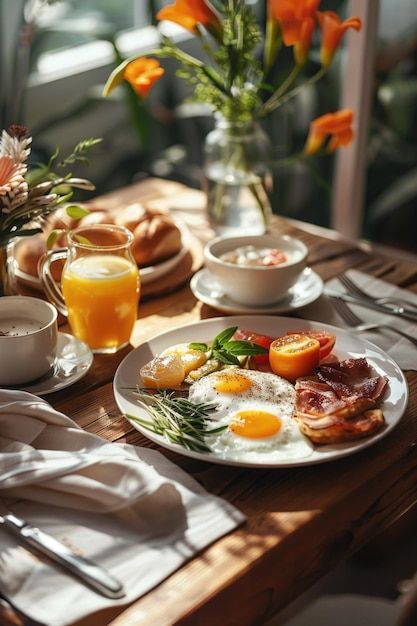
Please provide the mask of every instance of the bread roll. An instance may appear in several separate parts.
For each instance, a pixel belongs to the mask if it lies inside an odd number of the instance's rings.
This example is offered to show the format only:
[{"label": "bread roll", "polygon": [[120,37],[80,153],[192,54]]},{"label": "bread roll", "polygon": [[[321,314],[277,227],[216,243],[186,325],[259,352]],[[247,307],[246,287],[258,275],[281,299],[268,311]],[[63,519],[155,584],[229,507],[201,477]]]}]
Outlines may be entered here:
[{"label": "bread roll", "polygon": [[140,222],[144,220],[149,218],[152,214],[147,210],[140,203],[136,203],[116,212],[115,213],[115,223],[119,225],[123,226],[127,228],[133,232]]},{"label": "bread roll", "polygon": [[134,239],[132,246],[132,253],[138,265],[143,267],[160,262],[173,256],[180,251],[182,244],[180,231],[168,214],[157,210],[149,210],[139,203],[135,203],[118,212],[115,216],[115,223],[126,227],[133,233]]},{"label": "bread roll", "polygon": [[[78,221],[68,217],[64,210],[60,209],[49,217],[47,225],[42,234],[31,237],[19,243],[16,254],[17,261],[20,269],[33,276],[37,276],[37,267],[39,259],[46,251],[46,238],[53,229],[65,230],[55,241],[54,248],[67,246],[67,231],[79,227],[91,226],[101,224],[114,224],[121,225],[129,229],[133,233],[132,254],[137,264],[142,267],[148,266],[166,260],[179,252],[182,246],[181,233],[178,227],[172,220],[169,215],[161,211],[145,209],[139,202],[120,210],[107,211],[98,206],[89,207],[90,213]],[[52,272],[55,279],[59,280],[62,264],[57,262],[52,265]],[[104,244],[107,242],[98,240],[93,243]]]},{"label": "bread roll", "polygon": [[[15,249],[15,256],[19,269],[23,272],[29,275],[38,278],[38,273],[37,269],[40,258],[47,252],[46,243],[46,239],[44,234],[40,234],[21,240]],[[51,273],[55,281],[60,281],[61,274],[64,263],[65,262],[60,260],[51,264]]]},{"label": "bread roll", "polygon": [[180,251],[182,245],[181,238],[181,234],[178,227],[171,221],[169,217],[158,215],[142,221],[141,221],[133,231],[134,239],[132,246],[132,252],[136,261],[139,266],[145,266],[160,262],[173,256]]}]

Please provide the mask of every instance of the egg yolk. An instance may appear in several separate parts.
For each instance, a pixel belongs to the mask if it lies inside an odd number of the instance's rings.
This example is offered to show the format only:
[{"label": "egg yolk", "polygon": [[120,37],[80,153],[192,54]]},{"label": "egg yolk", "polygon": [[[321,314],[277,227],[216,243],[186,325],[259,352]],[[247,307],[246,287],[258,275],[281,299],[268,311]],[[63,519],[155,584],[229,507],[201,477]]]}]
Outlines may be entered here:
[{"label": "egg yolk", "polygon": [[256,410],[244,410],[236,413],[229,425],[229,430],[239,436],[251,439],[257,439],[271,437],[279,432],[282,424],[280,419],[276,416],[267,412]]},{"label": "egg yolk", "polygon": [[235,373],[227,372],[229,373],[223,375],[219,377],[214,387],[215,390],[221,393],[239,394],[249,389],[252,385],[252,381],[243,375],[237,372]]}]

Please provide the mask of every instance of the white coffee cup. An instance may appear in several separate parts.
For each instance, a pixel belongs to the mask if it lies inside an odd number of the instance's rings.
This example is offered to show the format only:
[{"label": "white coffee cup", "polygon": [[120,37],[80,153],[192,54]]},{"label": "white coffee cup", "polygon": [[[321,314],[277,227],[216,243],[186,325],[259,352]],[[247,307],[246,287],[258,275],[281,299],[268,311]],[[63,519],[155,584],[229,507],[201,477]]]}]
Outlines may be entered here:
[{"label": "white coffee cup", "polygon": [[0,298],[0,385],[14,386],[30,382],[42,377],[53,365],[55,360],[58,334],[57,325],[57,309],[49,303],[37,298],[22,296],[5,296]]}]

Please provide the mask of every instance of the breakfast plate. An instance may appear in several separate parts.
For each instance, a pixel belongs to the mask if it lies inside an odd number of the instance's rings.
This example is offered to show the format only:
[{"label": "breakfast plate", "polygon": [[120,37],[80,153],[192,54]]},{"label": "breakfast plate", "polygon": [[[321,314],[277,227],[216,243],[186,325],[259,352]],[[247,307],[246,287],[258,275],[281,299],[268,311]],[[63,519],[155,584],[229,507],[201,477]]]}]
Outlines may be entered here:
[{"label": "breakfast plate", "polygon": [[57,352],[57,356],[51,368],[45,375],[33,382],[13,387],[32,393],[39,396],[44,396],[65,388],[73,384],[82,378],[89,370],[93,362],[93,354],[88,346],[83,342],[71,335],[66,333],[58,332]]},{"label": "breakfast plate", "polygon": [[235,302],[228,296],[223,291],[219,284],[209,271],[205,268],[196,273],[191,280],[190,285],[192,291],[199,300],[225,313],[236,314],[273,314],[287,313],[312,303],[319,298],[323,291],[323,282],[319,275],[310,268],[308,266],[301,274],[299,278],[284,297],[272,305],[262,306],[249,306]]},{"label": "breakfast plate", "polygon": [[150,420],[145,410],[139,407],[135,390],[138,383],[140,368],[154,357],[170,346],[184,342],[208,342],[224,329],[233,326],[263,334],[277,337],[287,332],[312,329],[330,332],[336,335],[335,355],[340,359],[365,357],[377,374],[387,376],[389,384],[388,389],[381,406],[385,417],[385,426],[375,434],[366,438],[351,442],[331,445],[315,446],[309,442],[310,448],[299,458],[282,458],[277,461],[271,461],[266,453],[262,458],[254,458],[254,454],[243,455],[241,459],[232,458],[226,453],[191,451],[152,432],[131,419],[130,423],[145,436],[163,447],[189,457],[226,465],[245,467],[267,467],[274,468],[310,465],[338,459],[367,448],[386,436],[398,423],[406,409],[408,398],[408,389],[405,377],[397,364],[385,352],[375,345],[342,329],[316,322],[284,317],[250,315],[213,318],[173,329],[157,336],[142,344],[125,357],[116,371],[113,389],[117,405],[123,414]]}]

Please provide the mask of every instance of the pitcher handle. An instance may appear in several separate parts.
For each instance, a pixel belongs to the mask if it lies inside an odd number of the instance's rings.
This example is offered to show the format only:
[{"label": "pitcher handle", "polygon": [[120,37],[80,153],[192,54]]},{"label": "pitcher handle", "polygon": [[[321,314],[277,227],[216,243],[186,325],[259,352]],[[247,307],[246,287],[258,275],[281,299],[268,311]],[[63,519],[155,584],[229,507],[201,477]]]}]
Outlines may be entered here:
[{"label": "pitcher handle", "polygon": [[61,248],[56,250],[50,251],[41,257],[38,266],[38,274],[43,286],[49,301],[56,306],[56,307],[61,314],[67,317],[68,316],[68,312],[62,292],[53,278],[51,272],[50,267],[53,262],[60,260],[66,260],[68,255],[68,248]]}]

